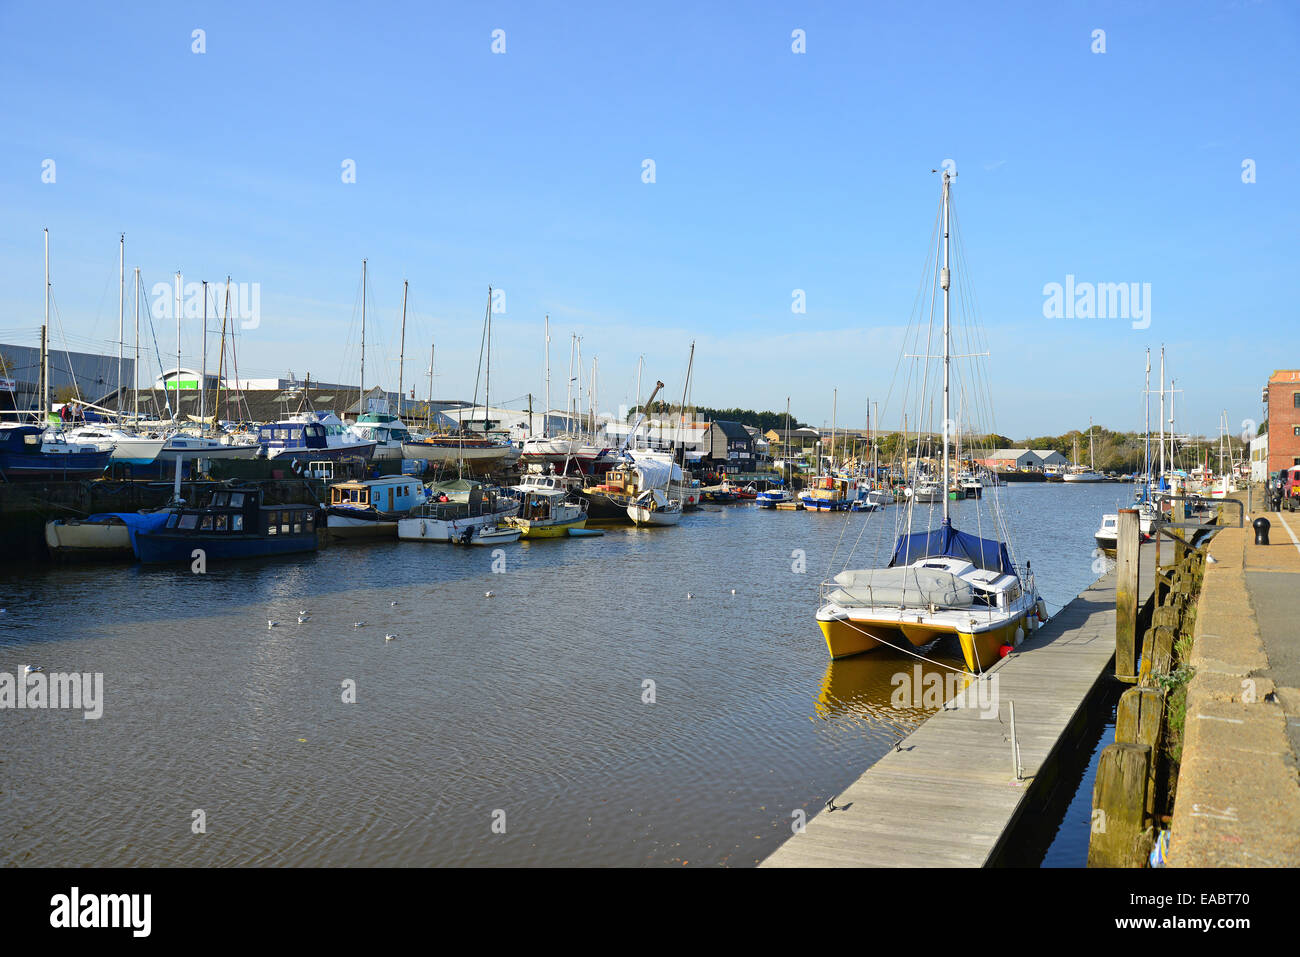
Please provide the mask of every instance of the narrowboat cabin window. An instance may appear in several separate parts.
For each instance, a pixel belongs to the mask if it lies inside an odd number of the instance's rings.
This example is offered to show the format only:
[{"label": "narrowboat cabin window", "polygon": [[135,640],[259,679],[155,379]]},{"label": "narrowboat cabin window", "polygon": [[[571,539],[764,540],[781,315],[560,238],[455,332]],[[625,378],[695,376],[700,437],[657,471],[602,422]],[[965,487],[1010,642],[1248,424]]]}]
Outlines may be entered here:
[{"label": "narrowboat cabin window", "polygon": [[281,531],[282,534],[290,534],[290,514],[287,510],[280,513]]},{"label": "narrowboat cabin window", "polygon": [[198,530],[205,531],[211,531],[213,527],[213,516],[209,515],[203,515]]},{"label": "narrowboat cabin window", "polygon": [[231,530],[237,532],[243,531],[243,520],[244,518],[242,514],[235,514],[231,516]]},{"label": "narrowboat cabin window", "polygon": [[213,494],[211,505],[215,507],[227,506],[229,499],[229,492],[217,492]]},{"label": "narrowboat cabin window", "polygon": [[214,531],[223,532],[227,531],[228,521],[228,516],[224,514],[215,515],[214,524]]},{"label": "narrowboat cabin window", "polygon": [[267,513],[267,522],[266,533],[268,536],[277,534],[278,528],[276,512],[272,511]]},{"label": "narrowboat cabin window", "polygon": [[179,516],[175,513],[173,513],[167,518],[166,527],[172,529],[176,528]]},{"label": "narrowboat cabin window", "polygon": [[235,508],[241,508],[244,506],[245,498],[245,494],[241,492],[232,492],[230,496],[230,505]]},{"label": "narrowboat cabin window", "polygon": [[185,513],[180,516],[179,529],[191,530],[195,528],[199,517],[197,513]]}]

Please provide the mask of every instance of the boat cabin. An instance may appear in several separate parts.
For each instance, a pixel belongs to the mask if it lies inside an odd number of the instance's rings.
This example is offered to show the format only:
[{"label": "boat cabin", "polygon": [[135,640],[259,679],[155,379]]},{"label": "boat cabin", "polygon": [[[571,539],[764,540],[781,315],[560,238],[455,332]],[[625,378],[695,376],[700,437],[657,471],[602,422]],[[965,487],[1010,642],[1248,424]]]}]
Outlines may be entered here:
[{"label": "boat cabin", "polygon": [[378,479],[340,482],[330,486],[329,508],[346,508],[392,515],[399,514],[404,515],[427,499],[423,485],[416,479],[406,476],[386,476]]},{"label": "boat cabin", "polygon": [[328,446],[326,426],[320,423],[278,422],[260,426],[258,433],[258,443],[268,450],[293,449],[326,449]]},{"label": "boat cabin", "polygon": [[171,511],[164,526],[165,530],[202,536],[238,536],[261,537],[284,536],[315,536],[316,509],[315,505],[263,505],[262,490],[254,488],[212,490],[198,505],[184,505]]}]

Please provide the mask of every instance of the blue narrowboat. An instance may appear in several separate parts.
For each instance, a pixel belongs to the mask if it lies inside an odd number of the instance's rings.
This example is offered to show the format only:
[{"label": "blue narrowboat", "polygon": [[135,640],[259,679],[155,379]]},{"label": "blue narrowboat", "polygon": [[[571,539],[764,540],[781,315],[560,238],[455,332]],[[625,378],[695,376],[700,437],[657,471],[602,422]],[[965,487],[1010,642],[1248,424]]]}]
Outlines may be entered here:
[{"label": "blue narrowboat", "polygon": [[288,463],[294,460],[303,461],[338,460],[354,457],[370,460],[376,448],[376,442],[359,440],[347,433],[346,429],[304,416],[305,421],[293,420],[270,423],[259,427],[258,440],[267,457]]},{"label": "blue narrowboat", "polygon": [[135,548],[143,563],[192,562],[195,550],[202,550],[207,561],[252,558],[317,550],[317,505],[265,505],[262,489],[255,486],[232,486],[207,492],[197,505],[184,504],[173,508],[162,528],[152,531],[136,531]]}]

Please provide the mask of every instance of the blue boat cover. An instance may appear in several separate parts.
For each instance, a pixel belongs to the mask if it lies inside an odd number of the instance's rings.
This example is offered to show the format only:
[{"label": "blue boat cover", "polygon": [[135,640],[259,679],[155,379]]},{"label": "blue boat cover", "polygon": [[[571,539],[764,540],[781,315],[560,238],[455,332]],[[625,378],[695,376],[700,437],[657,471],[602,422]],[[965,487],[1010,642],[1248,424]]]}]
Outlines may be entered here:
[{"label": "blue boat cover", "polygon": [[953,557],[969,561],[978,568],[1014,575],[1014,570],[1005,544],[996,540],[983,539],[976,536],[958,531],[946,521],[940,528],[899,536],[889,567],[904,565],[929,557]]},{"label": "blue boat cover", "polygon": [[163,528],[170,513],[166,510],[142,514],[138,512],[124,513],[99,513],[88,516],[84,521],[91,523],[113,517],[120,519],[127,527],[132,548],[138,559],[139,551],[136,541],[137,532],[152,532]]}]

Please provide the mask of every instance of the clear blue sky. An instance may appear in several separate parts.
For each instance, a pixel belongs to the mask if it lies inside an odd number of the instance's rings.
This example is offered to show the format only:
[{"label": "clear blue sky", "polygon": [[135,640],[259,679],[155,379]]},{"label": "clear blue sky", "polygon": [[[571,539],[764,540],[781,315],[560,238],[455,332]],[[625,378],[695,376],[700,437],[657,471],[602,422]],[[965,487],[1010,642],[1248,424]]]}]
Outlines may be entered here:
[{"label": "clear blue sky", "polygon": [[[225,278],[261,284],[261,326],[240,335],[240,373],[356,381],[360,259],[370,258],[371,318],[366,379],[395,389],[401,280],[411,281],[406,380],[424,396],[429,339],[438,342],[438,396],[470,397],[488,283],[506,290],[506,312],[495,321],[494,400],[543,392],[542,315],[551,314],[555,404],[561,405],[570,331],[582,334],[584,360],[598,355],[602,408],[633,400],[637,356],[677,395],[690,341],[697,340],[696,403],[782,410],[790,394],[796,417],[829,424],[832,388],[839,387],[839,423],[860,426],[867,397],[884,398],[924,263],[939,190],[932,168],[955,160],[960,221],[993,357],[989,362],[999,430],[1018,437],[1098,424],[1140,427],[1143,348],[1167,343],[1186,428],[1214,432],[1222,408],[1233,423],[1260,416],[1259,392],[1273,367],[1300,367],[1295,304],[1300,16],[1296,3],[918,4],[460,4],[158,4],[45,6],[0,2],[0,340],[36,344],[43,306],[41,227],[51,227],[59,346],[115,352],[118,232],[147,282]],[[1151,326],[1139,332],[1123,320],[1044,319],[1043,287],[1070,274],[1081,281],[1151,283]],[[163,357],[175,350],[174,324],[157,325]],[[186,363],[197,362],[194,322],[185,334]],[[806,290],[807,314],[790,312],[793,289]],[[793,29],[806,30],[807,54],[791,53]],[[206,54],[191,53],[193,29],[206,31]],[[505,30],[506,54],[492,54],[492,30]],[[657,183],[641,182],[644,158],[656,161]],[[1257,162],[1257,183],[1241,182],[1245,158]],[[356,161],[357,183],[341,182],[343,160]],[[1093,30],[1106,30],[1106,53],[1091,52]],[[56,160],[56,183],[41,182],[43,160]]]}]

